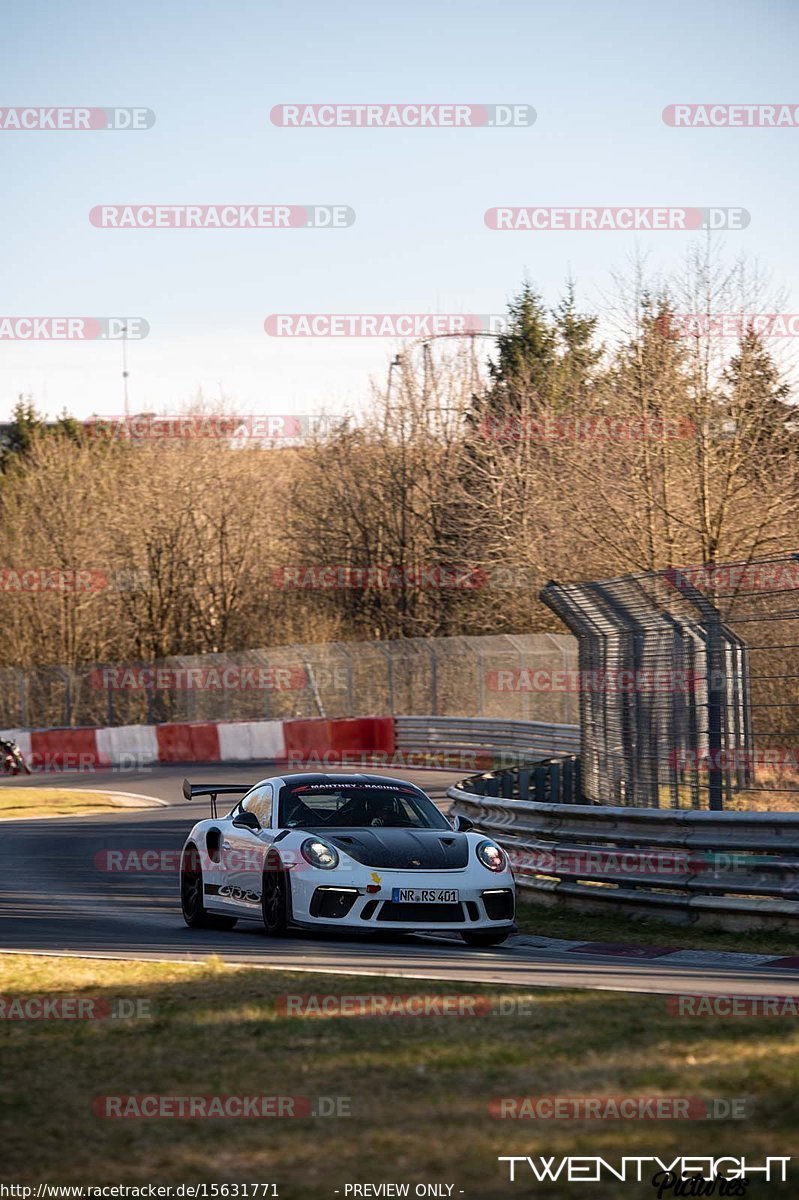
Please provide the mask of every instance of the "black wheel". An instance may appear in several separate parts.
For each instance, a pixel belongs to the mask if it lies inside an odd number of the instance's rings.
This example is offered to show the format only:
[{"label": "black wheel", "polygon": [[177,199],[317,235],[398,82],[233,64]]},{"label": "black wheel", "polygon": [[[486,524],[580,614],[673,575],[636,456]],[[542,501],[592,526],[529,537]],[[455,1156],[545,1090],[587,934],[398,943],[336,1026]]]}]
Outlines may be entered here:
[{"label": "black wheel", "polygon": [[287,874],[282,868],[280,859],[276,852],[272,852],[267,856],[262,881],[262,911],[264,927],[268,936],[276,937],[283,936],[287,931],[290,912],[290,886]]},{"label": "black wheel", "polygon": [[205,909],[203,901],[203,880],[199,855],[195,846],[189,846],[184,853],[181,869],[181,904],[183,919],[188,927],[194,929],[206,929],[229,930],[234,928],[238,919],[210,913]]},{"label": "black wheel", "polygon": [[462,938],[467,945],[477,947],[488,947],[501,944],[506,941],[512,930],[510,929],[488,930],[478,930],[462,933]]}]

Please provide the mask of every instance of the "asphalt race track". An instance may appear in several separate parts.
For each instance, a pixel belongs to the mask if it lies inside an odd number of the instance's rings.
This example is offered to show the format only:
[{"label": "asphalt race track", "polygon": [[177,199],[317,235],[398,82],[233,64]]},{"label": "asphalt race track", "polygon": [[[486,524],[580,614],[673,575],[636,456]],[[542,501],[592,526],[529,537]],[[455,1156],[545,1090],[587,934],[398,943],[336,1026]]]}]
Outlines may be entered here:
[{"label": "asphalt race track", "polygon": [[[232,932],[189,931],[181,921],[175,864],[187,830],[207,812],[205,799],[189,804],[182,798],[181,781],[186,774],[195,781],[250,782],[277,772],[268,763],[194,768],[161,766],[136,773],[98,772],[89,777],[66,774],[3,780],[0,786],[74,786],[139,793],[165,800],[169,806],[67,818],[0,822],[0,950],[123,958],[199,961],[213,953],[232,964],[274,968],[503,984],[507,986],[585,987],[640,992],[799,996],[799,970],[702,964],[700,951],[691,955],[692,964],[572,954],[529,937],[511,939],[500,948],[468,949],[459,939],[432,936],[364,938],[303,934],[269,941],[257,925],[243,922]],[[441,804],[454,776],[440,771],[395,771],[421,785]],[[108,870],[104,852],[157,852],[144,859],[157,869],[124,872]]]}]

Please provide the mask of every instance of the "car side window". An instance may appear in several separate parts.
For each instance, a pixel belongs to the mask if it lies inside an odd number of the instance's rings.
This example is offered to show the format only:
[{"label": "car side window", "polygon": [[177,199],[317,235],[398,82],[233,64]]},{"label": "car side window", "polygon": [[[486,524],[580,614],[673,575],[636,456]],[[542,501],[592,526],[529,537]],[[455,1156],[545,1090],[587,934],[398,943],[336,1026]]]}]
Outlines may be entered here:
[{"label": "car side window", "polygon": [[262,828],[268,828],[271,823],[272,795],[272,785],[264,784],[254,789],[244,797],[241,803],[242,809],[253,812],[257,817]]}]

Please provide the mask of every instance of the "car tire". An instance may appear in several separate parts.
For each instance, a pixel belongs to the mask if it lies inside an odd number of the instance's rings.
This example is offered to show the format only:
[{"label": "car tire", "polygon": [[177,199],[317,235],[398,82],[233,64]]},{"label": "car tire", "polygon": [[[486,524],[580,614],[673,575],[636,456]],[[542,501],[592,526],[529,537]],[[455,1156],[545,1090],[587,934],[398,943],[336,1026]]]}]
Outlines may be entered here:
[{"label": "car tire", "polygon": [[291,907],[289,878],[287,872],[283,869],[279,855],[274,850],[267,855],[262,880],[262,913],[265,932],[270,937],[284,936],[288,929]]},{"label": "car tire", "polygon": [[191,929],[205,929],[230,930],[234,928],[238,918],[214,914],[207,911],[203,903],[203,884],[202,869],[198,852],[195,846],[191,845],[184,852],[181,864],[180,884],[182,913],[185,924]]},{"label": "car tire", "polygon": [[498,945],[504,943],[507,939],[512,931],[510,928],[496,930],[475,930],[468,932],[463,932],[461,936],[466,944],[473,947],[488,947]]}]

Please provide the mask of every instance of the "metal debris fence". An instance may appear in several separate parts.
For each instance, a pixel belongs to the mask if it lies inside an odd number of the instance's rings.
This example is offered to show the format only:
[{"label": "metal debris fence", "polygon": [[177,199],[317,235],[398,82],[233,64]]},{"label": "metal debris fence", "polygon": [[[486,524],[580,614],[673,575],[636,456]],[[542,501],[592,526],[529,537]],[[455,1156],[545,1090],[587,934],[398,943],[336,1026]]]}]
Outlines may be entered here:
[{"label": "metal debris fence", "polygon": [[573,584],[548,583],[540,597],[578,638],[579,655],[582,786],[585,799],[605,805],[681,809],[740,807],[772,809],[799,807],[799,554],[728,564],[688,567]]},{"label": "metal debris fence", "polygon": [[[577,693],[563,687],[563,680],[577,672],[577,644],[571,635],[529,634],[278,646],[238,653],[167,658],[154,663],[92,664],[75,668],[56,667],[28,670],[0,669],[0,728],[35,728],[65,726],[104,726],[175,721],[380,715],[462,716],[572,724],[577,720]],[[537,688],[529,682],[537,678],[541,686]]]}]

